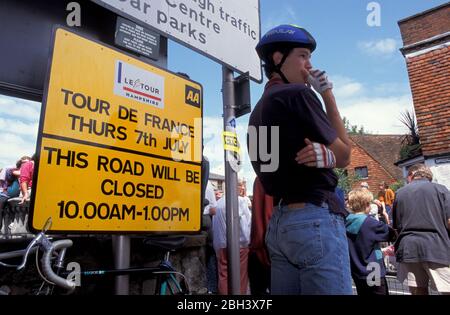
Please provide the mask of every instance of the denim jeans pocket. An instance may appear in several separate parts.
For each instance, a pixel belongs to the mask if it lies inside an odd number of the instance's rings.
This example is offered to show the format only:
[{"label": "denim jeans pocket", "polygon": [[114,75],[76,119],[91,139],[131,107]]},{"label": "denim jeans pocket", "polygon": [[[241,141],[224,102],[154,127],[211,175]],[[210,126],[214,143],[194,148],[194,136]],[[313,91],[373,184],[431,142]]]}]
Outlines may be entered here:
[{"label": "denim jeans pocket", "polygon": [[267,228],[265,235],[265,244],[267,248],[269,253],[269,257],[271,257],[273,253],[274,254],[276,250],[275,245],[276,239],[276,235],[274,235],[274,230],[275,232],[274,225],[276,223],[271,220],[268,225]]},{"label": "denim jeans pocket", "polygon": [[316,221],[303,222],[295,224],[287,225],[281,228],[279,243],[282,250],[289,261],[299,267],[303,267],[313,265],[320,261],[323,256],[323,248],[320,229],[322,224],[321,220],[314,220]]}]

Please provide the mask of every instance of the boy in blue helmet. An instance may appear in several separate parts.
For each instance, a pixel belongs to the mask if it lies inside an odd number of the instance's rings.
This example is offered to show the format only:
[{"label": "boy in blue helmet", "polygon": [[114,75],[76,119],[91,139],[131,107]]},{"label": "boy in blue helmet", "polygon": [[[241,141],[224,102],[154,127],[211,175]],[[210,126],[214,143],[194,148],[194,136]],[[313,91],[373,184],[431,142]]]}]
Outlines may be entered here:
[{"label": "boy in blue helmet", "polygon": [[[352,294],[349,256],[344,219],[347,212],[335,193],[338,179],[332,168],[348,166],[350,159],[351,144],[338,110],[332,90],[332,84],[328,79],[324,71],[313,70],[310,60],[311,54],[316,49],[316,41],[306,30],[294,25],[279,25],[263,36],[256,48],[258,54],[264,63],[265,73],[269,80],[265,87],[264,93],[252,112],[249,123],[259,136],[267,135],[269,139],[258,139],[257,143],[270,143],[272,127],[279,127],[279,166],[274,172],[264,172],[261,167],[265,161],[263,156],[251,162],[267,193],[274,197],[274,211],[267,231],[266,240],[271,260],[271,293],[276,294]],[[327,112],[322,109],[322,105],[312,88],[321,95]],[[267,132],[263,132],[259,133],[260,127],[267,127]]]}]

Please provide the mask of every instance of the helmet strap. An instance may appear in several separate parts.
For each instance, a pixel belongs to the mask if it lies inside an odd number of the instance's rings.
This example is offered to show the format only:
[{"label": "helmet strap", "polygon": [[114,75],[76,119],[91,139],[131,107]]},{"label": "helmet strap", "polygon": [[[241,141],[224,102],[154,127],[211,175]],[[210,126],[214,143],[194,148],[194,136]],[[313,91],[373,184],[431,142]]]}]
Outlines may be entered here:
[{"label": "helmet strap", "polygon": [[289,84],[290,83],[288,79],[286,77],[281,70],[282,65],[283,65],[287,58],[290,52],[287,52],[286,54],[285,52],[281,61],[278,65],[275,65],[275,72],[279,74],[280,75],[282,79],[285,84]]}]

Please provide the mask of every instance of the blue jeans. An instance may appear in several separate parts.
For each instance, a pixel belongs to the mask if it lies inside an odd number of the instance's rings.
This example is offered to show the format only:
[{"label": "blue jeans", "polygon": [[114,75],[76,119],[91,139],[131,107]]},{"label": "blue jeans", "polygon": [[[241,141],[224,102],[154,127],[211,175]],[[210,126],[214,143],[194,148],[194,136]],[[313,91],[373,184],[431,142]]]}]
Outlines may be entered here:
[{"label": "blue jeans", "polygon": [[271,294],[279,294],[334,295],[352,295],[352,287],[348,246],[344,221],[343,217],[330,212],[327,207],[320,207],[307,203],[304,208],[296,209],[290,209],[285,206],[275,207],[266,235],[266,242],[271,260]]}]

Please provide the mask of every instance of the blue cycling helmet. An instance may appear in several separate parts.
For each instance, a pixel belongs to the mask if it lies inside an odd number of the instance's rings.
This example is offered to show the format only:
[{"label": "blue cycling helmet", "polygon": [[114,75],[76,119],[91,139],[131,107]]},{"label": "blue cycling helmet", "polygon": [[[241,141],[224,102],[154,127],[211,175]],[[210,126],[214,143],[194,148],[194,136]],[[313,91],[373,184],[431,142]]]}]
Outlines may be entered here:
[{"label": "blue cycling helmet", "polygon": [[293,48],[298,47],[302,47],[310,49],[312,53],[316,48],[316,42],[312,35],[303,28],[295,25],[279,25],[266,33],[261,39],[256,48],[258,55],[263,61],[267,61],[266,59],[270,58],[269,54],[277,47],[285,45]]},{"label": "blue cycling helmet", "polygon": [[[285,83],[289,83],[289,82],[281,71],[281,67],[293,48],[306,48],[313,52],[316,48],[316,42],[312,35],[303,28],[295,25],[279,25],[266,33],[261,39],[255,48],[259,57],[265,64],[266,73],[273,71],[279,73]],[[284,55],[282,61],[277,65],[273,65],[272,54],[277,51],[279,51]]]}]

